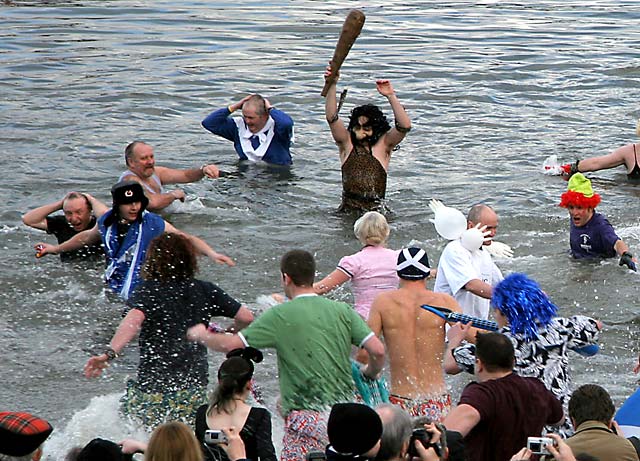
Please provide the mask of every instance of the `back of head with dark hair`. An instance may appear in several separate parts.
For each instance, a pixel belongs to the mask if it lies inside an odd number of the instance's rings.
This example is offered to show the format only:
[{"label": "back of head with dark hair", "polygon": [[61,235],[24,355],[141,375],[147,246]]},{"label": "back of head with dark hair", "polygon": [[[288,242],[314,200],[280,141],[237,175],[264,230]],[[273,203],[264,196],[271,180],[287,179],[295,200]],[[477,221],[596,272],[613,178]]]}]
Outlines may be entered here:
[{"label": "back of head with dark hair", "polygon": [[309,287],[313,286],[315,275],[315,261],[312,254],[303,250],[291,250],[282,256],[280,267],[282,273],[288,275],[296,286],[305,287]]},{"label": "back of head with dark hair", "polygon": [[594,384],[586,384],[575,390],[571,396],[568,407],[569,416],[575,421],[576,428],[581,424],[586,421],[592,420],[601,422],[608,425],[613,417],[615,412],[615,408],[608,392],[603,388]]},{"label": "back of head with dark hair", "polygon": [[513,345],[508,337],[500,333],[493,333],[476,334],[476,357],[481,360],[486,370],[490,372],[505,371],[511,371],[515,363],[515,357]]},{"label": "back of head with dark hair", "polygon": [[193,245],[189,239],[180,234],[166,232],[152,240],[148,248],[144,266],[143,265],[142,275],[145,280],[152,280],[166,282],[185,280],[191,278],[198,270],[197,258]]},{"label": "back of head with dark hair", "polygon": [[234,356],[225,360],[221,365],[218,371],[218,384],[211,395],[209,405],[207,412],[209,415],[214,409],[221,413],[230,413],[234,410],[232,404],[235,395],[243,392],[246,385],[253,376],[254,368],[252,361],[240,356]]}]

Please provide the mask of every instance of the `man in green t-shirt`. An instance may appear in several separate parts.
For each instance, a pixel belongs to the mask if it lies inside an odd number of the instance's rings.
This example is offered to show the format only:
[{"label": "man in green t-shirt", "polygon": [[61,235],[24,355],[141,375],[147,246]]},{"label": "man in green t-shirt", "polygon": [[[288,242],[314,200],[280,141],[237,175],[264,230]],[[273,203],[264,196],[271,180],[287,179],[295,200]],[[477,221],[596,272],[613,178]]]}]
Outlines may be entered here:
[{"label": "man in green t-shirt", "polygon": [[369,353],[370,361],[363,371],[366,377],[377,378],[384,364],[384,346],[362,319],[348,304],[332,301],[316,295],[313,288],[315,272],[315,262],[311,254],[302,250],[291,250],[281,258],[282,283],[286,295],[291,300],[268,310],[240,333],[232,335],[210,333],[203,324],[190,328],[187,335],[191,340],[200,342],[217,351],[226,352],[241,347],[273,348],[277,351],[278,371],[282,413],[285,417],[285,431],[281,461],[303,460],[307,451],[323,450],[328,441],[326,434],[326,412],[333,404],[352,400],[354,394],[349,357],[352,344],[363,348]]}]

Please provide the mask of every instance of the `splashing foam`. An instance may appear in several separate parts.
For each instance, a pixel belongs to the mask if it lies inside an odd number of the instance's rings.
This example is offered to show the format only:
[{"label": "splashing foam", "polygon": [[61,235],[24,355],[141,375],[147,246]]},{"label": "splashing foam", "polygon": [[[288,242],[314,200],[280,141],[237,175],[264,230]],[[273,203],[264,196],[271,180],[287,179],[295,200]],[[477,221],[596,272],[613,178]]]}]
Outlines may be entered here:
[{"label": "splashing foam", "polygon": [[113,441],[117,443],[126,438],[132,438],[143,441],[147,441],[150,435],[141,426],[122,416],[119,412],[119,401],[123,394],[119,393],[93,397],[86,408],[76,413],[62,430],[55,428],[50,438],[45,444],[44,450],[45,460],[59,460],[64,458],[69,450],[76,446],[83,446],[93,439],[98,437]]}]

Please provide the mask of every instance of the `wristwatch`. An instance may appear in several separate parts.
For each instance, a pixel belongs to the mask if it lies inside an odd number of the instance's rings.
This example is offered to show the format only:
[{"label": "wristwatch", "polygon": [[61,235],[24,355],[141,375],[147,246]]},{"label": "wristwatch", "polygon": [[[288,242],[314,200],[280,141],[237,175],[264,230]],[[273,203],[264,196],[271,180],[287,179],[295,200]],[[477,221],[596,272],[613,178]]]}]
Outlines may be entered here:
[{"label": "wristwatch", "polygon": [[107,347],[104,353],[107,357],[108,362],[109,361],[113,360],[118,357],[119,357],[119,354],[114,351],[111,347]]}]

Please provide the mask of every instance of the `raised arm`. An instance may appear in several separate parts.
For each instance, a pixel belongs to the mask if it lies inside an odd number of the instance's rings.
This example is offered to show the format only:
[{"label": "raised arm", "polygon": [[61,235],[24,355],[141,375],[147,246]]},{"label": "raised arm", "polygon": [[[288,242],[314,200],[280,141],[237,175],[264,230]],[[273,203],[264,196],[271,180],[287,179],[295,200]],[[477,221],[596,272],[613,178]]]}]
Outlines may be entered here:
[{"label": "raised arm", "polygon": [[204,324],[199,324],[188,329],[187,334],[187,339],[204,345],[208,348],[220,352],[228,352],[232,350],[245,347],[244,343],[237,334],[213,333],[209,332]]},{"label": "raised arm", "polygon": [[93,211],[94,216],[98,219],[108,211],[109,207],[101,201],[97,199],[91,195],[87,193],[83,193],[89,202]]},{"label": "raised arm", "polygon": [[465,436],[481,421],[480,413],[475,408],[467,404],[461,404],[454,408],[445,419],[443,423],[448,430],[456,431]]},{"label": "raised arm", "polygon": [[612,168],[622,165],[626,165],[625,158],[625,153],[632,150],[631,144],[621,147],[606,155],[602,156],[589,158],[577,161],[578,172],[586,172]]},{"label": "raised arm", "polygon": [[26,225],[30,227],[46,231],[48,229],[46,217],[51,214],[62,209],[64,200],[64,198],[55,202],[41,206],[26,213],[22,218],[22,222]]},{"label": "raised arm", "polygon": [[[112,339],[111,339],[109,347],[116,356],[120,354],[126,345],[138,334],[145,319],[145,316],[143,312],[135,308],[130,310],[121,322]],[[108,362],[115,357],[105,353],[91,357],[87,362],[84,368],[84,373],[87,378],[98,377],[102,372],[102,370],[108,366]]]},{"label": "raised arm", "polygon": [[396,95],[394,90],[389,80],[379,80],[375,82],[378,92],[387,98],[393,111],[395,122],[394,126],[385,134],[385,143],[389,151],[402,141],[406,135],[411,129],[411,122],[409,117]]},{"label": "raised arm", "polygon": [[313,287],[316,293],[317,294],[321,295],[331,291],[338,286],[343,284],[351,278],[347,274],[339,269],[336,269],[319,282],[314,283]]},{"label": "raised arm", "polygon": [[[337,106],[336,87],[339,76],[339,72],[335,79],[328,89],[327,95],[325,99],[325,115],[335,142],[341,149],[341,151],[346,149],[346,145],[350,142],[350,138],[349,133],[343,122],[338,115]],[[325,79],[331,76],[331,67],[327,66],[325,74]]]},{"label": "raised arm", "polygon": [[[176,200],[185,201],[185,193],[180,189],[171,190],[171,191],[163,193],[150,193],[146,190],[145,185],[137,175],[133,174],[128,174],[124,177],[128,180],[136,181],[142,185],[146,197],[149,199],[149,203],[147,207],[148,210],[154,212],[160,212]],[[156,167],[156,171],[161,168],[163,167]]]},{"label": "raised arm", "polygon": [[250,310],[246,306],[242,305],[234,317],[233,331],[239,331],[246,327],[253,321],[254,317]]},{"label": "raised arm", "polygon": [[215,134],[223,137],[228,140],[233,141],[237,131],[236,123],[228,117],[232,114],[232,113],[241,108],[243,105],[252,95],[246,95],[243,99],[224,108],[216,110],[206,117],[202,122],[202,126],[209,131]]},{"label": "raised arm", "polygon": [[162,184],[190,183],[198,181],[202,179],[206,176],[210,178],[217,178],[219,175],[219,171],[218,167],[212,164],[204,164],[200,168],[184,169],[176,169],[156,166],[155,169],[160,179]]},{"label": "raised arm", "polygon": [[491,299],[493,287],[479,279],[472,279],[464,285],[464,289],[476,295],[487,299]]},{"label": "raised arm", "polygon": [[229,257],[215,251],[203,240],[188,233],[179,230],[169,223],[165,221],[165,231],[169,233],[180,234],[190,240],[198,253],[208,257],[218,264],[226,264],[233,267],[236,263]]},{"label": "raised arm", "polygon": [[369,355],[369,360],[367,365],[362,371],[364,375],[372,379],[376,379],[382,371],[384,365],[385,355],[385,351],[384,346],[380,339],[374,334],[369,337],[365,342],[362,347],[366,350]]},{"label": "raised arm", "polygon": [[101,239],[100,233],[97,224],[93,228],[81,232],[77,234],[70,239],[58,245],[53,245],[41,242],[35,245],[38,257],[48,254],[57,254],[77,250],[84,247],[99,243]]}]

